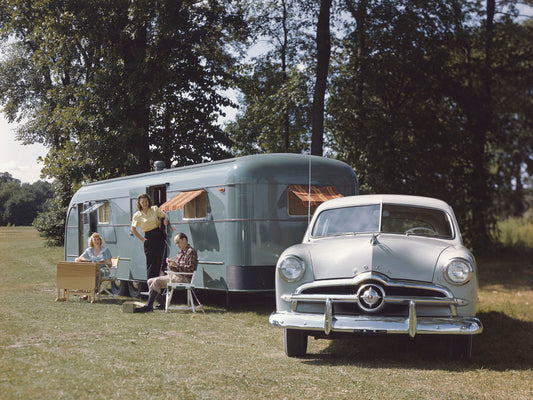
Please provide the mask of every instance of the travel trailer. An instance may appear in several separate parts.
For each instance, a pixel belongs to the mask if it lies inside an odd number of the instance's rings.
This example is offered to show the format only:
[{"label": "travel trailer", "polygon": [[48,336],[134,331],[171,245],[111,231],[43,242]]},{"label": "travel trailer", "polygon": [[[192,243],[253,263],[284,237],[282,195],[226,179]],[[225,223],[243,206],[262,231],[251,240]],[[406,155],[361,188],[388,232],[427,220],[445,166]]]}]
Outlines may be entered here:
[{"label": "travel trailer", "polygon": [[65,261],[73,261],[87,246],[87,238],[94,232],[99,232],[113,256],[120,256],[116,280],[113,284],[114,293],[139,297],[141,284],[146,281],[146,266],[143,245],[131,232],[131,217],[137,210],[137,195],[149,193],[155,204],[166,210],[170,225],[165,228],[167,233],[166,253],[170,257],[175,257],[178,250],[171,239],[174,234],[181,231],[187,235],[191,244],[198,251],[199,261],[193,282],[198,288],[234,292],[259,292],[274,291],[275,266],[279,255],[288,247],[301,241],[313,210],[324,201],[332,198],[357,194],[357,178],[352,168],[340,161],[321,157],[296,154],[262,154],[158,171],[84,184],[73,196],[68,209],[65,231]]}]

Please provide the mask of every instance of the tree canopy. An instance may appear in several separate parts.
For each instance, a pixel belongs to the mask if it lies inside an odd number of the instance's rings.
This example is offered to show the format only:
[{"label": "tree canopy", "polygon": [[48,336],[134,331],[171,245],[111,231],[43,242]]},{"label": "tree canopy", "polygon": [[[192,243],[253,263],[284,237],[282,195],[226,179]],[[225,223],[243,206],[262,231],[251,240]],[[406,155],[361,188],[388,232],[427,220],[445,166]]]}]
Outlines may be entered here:
[{"label": "tree canopy", "polygon": [[42,181],[38,181],[32,184],[24,183],[5,172],[0,174],[0,226],[4,225],[27,226],[31,225],[38,214],[44,210],[46,201],[52,198],[53,194],[52,188],[50,183]]},{"label": "tree canopy", "polygon": [[[524,196],[533,169],[533,23],[520,15],[517,6],[530,1],[426,0],[233,0],[130,1],[0,0],[0,26],[4,55],[0,63],[0,103],[8,119],[23,121],[17,137],[28,143],[41,142],[49,148],[42,173],[55,179],[54,187],[60,211],[81,182],[147,171],[154,159],[163,159],[168,167],[203,162],[242,154],[310,151],[338,158],[355,167],[363,193],[389,192],[431,196],[444,199],[454,207],[469,244],[477,250],[491,244],[496,216],[523,213]],[[223,128],[219,121],[230,106],[239,106],[237,116]],[[227,97],[228,88],[239,92],[236,100]]]}]

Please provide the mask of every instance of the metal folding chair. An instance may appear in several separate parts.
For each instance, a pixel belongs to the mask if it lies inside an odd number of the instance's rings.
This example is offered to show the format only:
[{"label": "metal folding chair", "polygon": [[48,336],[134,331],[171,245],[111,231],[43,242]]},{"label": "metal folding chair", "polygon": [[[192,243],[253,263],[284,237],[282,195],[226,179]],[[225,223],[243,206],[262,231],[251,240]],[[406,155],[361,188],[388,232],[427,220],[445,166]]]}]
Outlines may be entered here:
[{"label": "metal folding chair", "polygon": [[[170,276],[170,281],[167,285],[166,292],[165,313],[172,309],[175,310],[191,310],[194,314],[198,308],[203,312],[203,306],[199,301],[194,291],[195,286],[193,285],[194,274],[196,271],[196,267],[194,273],[177,272],[169,270],[165,272]],[[175,290],[187,290],[187,298],[186,305],[170,305],[174,291]],[[173,282],[171,277],[176,276],[191,276],[191,282]],[[195,302],[197,303],[195,307]]]},{"label": "metal folding chair", "polygon": [[115,280],[117,276],[117,271],[120,259],[120,257],[112,257],[111,260],[112,265],[110,268],[110,272],[109,276],[104,278],[105,279],[100,279],[98,291],[98,300],[100,300],[100,295],[102,294],[109,295],[113,297],[116,297],[114,293],[112,292],[111,287],[111,282]]}]

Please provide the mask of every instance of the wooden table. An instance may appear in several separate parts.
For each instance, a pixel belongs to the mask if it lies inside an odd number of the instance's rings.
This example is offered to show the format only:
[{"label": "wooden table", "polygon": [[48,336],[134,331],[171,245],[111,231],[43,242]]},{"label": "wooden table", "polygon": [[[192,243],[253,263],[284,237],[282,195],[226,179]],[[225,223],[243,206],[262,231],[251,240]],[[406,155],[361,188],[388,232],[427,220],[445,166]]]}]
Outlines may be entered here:
[{"label": "wooden table", "polygon": [[[99,275],[101,263],[85,262],[75,262],[61,261],[57,263],[57,290],[58,292],[56,301],[68,301],[70,293],[85,293],[91,302],[95,301],[98,290],[96,283],[96,280]],[[63,296],[61,296],[61,290],[63,290]]]}]

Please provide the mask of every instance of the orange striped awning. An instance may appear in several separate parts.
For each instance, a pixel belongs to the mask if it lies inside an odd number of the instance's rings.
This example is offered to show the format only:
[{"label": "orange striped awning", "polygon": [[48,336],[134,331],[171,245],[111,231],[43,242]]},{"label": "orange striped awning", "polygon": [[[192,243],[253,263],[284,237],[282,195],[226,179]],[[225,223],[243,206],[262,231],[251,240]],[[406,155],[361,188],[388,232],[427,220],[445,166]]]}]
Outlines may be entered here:
[{"label": "orange striped awning", "polygon": [[328,200],[336,198],[343,197],[337,190],[335,186],[311,186],[311,190],[309,192],[309,186],[305,185],[289,185],[289,190],[297,196],[303,203],[305,207],[309,206],[309,199],[312,206],[316,206]]},{"label": "orange striped awning", "polygon": [[193,200],[200,195],[206,191],[202,189],[203,190],[187,191],[180,192],[159,207],[160,210],[167,212],[171,210],[176,211],[179,207],[179,209],[183,210],[184,206],[188,203]]}]

